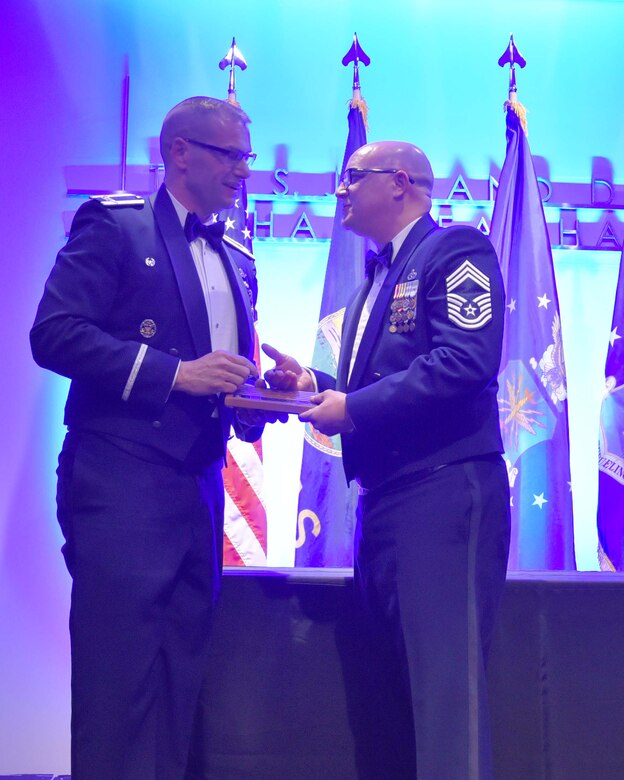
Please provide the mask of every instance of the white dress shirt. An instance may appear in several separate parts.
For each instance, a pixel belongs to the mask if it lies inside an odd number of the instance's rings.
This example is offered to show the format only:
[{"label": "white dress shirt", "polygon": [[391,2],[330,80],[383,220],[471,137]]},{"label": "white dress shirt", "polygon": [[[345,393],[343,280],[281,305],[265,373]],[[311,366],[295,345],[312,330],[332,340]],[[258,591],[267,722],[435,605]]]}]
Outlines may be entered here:
[{"label": "white dress shirt", "polygon": [[[379,263],[375,270],[375,275],[367,297],[363,305],[354,340],[348,376],[348,380],[350,379],[361,341],[373,307],[383,284],[387,276],[389,269]],[[392,252],[391,263],[393,262],[406,238],[409,233],[420,217],[417,218],[404,227],[392,240]]]},{"label": "white dress shirt", "polygon": [[[208,315],[212,350],[226,350],[238,354],[238,340],[237,317],[232,290],[220,255],[201,237],[196,237],[189,245],[202,289]],[[188,213],[187,209],[167,190],[183,227]]]}]

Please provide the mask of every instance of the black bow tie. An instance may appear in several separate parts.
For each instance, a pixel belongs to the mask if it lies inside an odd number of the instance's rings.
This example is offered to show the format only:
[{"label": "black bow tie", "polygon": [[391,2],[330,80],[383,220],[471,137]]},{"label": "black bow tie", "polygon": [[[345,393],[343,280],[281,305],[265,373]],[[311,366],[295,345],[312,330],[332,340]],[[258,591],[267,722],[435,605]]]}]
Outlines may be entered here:
[{"label": "black bow tie", "polygon": [[224,232],[224,222],[220,220],[209,225],[204,225],[199,219],[196,214],[188,212],[184,228],[185,235],[189,243],[198,237],[204,238],[215,251],[218,251],[222,243]]},{"label": "black bow tie", "polygon": [[369,250],[366,255],[365,264],[365,272],[367,277],[371,278],[374,276],[377,266],[380,265],[389,268],[391,264],[393,247],[391,241],[383,247],[379,253]]}]

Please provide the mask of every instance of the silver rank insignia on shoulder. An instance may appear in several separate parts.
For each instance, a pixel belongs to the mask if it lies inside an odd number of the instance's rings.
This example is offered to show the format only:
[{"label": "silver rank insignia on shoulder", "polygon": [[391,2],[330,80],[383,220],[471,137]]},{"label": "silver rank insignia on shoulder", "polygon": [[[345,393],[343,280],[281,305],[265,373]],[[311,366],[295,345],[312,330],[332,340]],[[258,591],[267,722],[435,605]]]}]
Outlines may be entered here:
[{"label": "silver rank insignia on shoulder", "polygon": [[492,319],[492,309],[490,285],[490,279],[473,265],[467,258],[455,272],[446,277],[447,301],[449,320],[463,329],[472,330],[480,329]]},{"label": "silver rank insignia on shoulder", "polygon": [[140,327],[140,335],[147,339],[151,338],[155,335],[157,328],[156,323],[151,319],[146,319],[141,322]]},{"label": "silver rank insignia on shoulder", "polygon": [[152,257],[146,257],[144,262],[146,266],[150,267],[154,267],[156,263],[155,259]]},{"label": "silver rank insignia on shoulder", "polygon": [[419,285],[419,281],[408,277],[407,281],[397,284],[394,289],[393,300],[390,307],[391,310],[389,332],[393,333],[404,333],[414,331],[416,327],[415,323],[417,299],[417,294]]},{"label": "silver rank insignia on shoulder", "polygon": [[143,197],[130,193],[120,192],[101,195],[94,195],[90,196],[90,199],[99,201],[103,205],[109,207],[117,207],[143,205],[145,201]]}]

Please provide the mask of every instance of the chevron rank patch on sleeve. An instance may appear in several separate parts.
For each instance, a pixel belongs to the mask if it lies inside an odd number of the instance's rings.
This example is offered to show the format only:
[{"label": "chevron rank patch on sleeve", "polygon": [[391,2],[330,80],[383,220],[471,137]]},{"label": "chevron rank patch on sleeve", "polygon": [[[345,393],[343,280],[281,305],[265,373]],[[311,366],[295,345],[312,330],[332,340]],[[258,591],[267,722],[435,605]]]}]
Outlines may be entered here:
[{"label": "chevron rank patch on sleeve", "polygon": [[447,302],[449,320],[461,328],[469,330],[477,330],[486,325],[492,318],[492,308],[489,278],[472,264],[468,258],[456,270],[446,278]]}]

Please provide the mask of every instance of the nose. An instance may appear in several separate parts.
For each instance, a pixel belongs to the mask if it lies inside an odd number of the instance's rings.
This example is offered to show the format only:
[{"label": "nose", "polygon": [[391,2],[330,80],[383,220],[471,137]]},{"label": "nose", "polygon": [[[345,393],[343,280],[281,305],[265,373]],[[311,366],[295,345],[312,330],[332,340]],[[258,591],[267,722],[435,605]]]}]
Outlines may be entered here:
[{"label": "nose", "polygon": [[247,160],[243,159],[237,165],[237,171],[241,177],[241,178],[246,179],[251,175],[251,172],[249,164]]},{"label": "nose", "polygon": [[345,185],[343,181],[339,182],[338,186],[335,192],[335,196],[339,198],[341,197],[345,197],[347,193],[347,186]]},{"label": "nose", "polygon": [[250,166],[247,160],[243,158],[235,163],[233,171],[243,179],[247,179],[251,174]]}]

